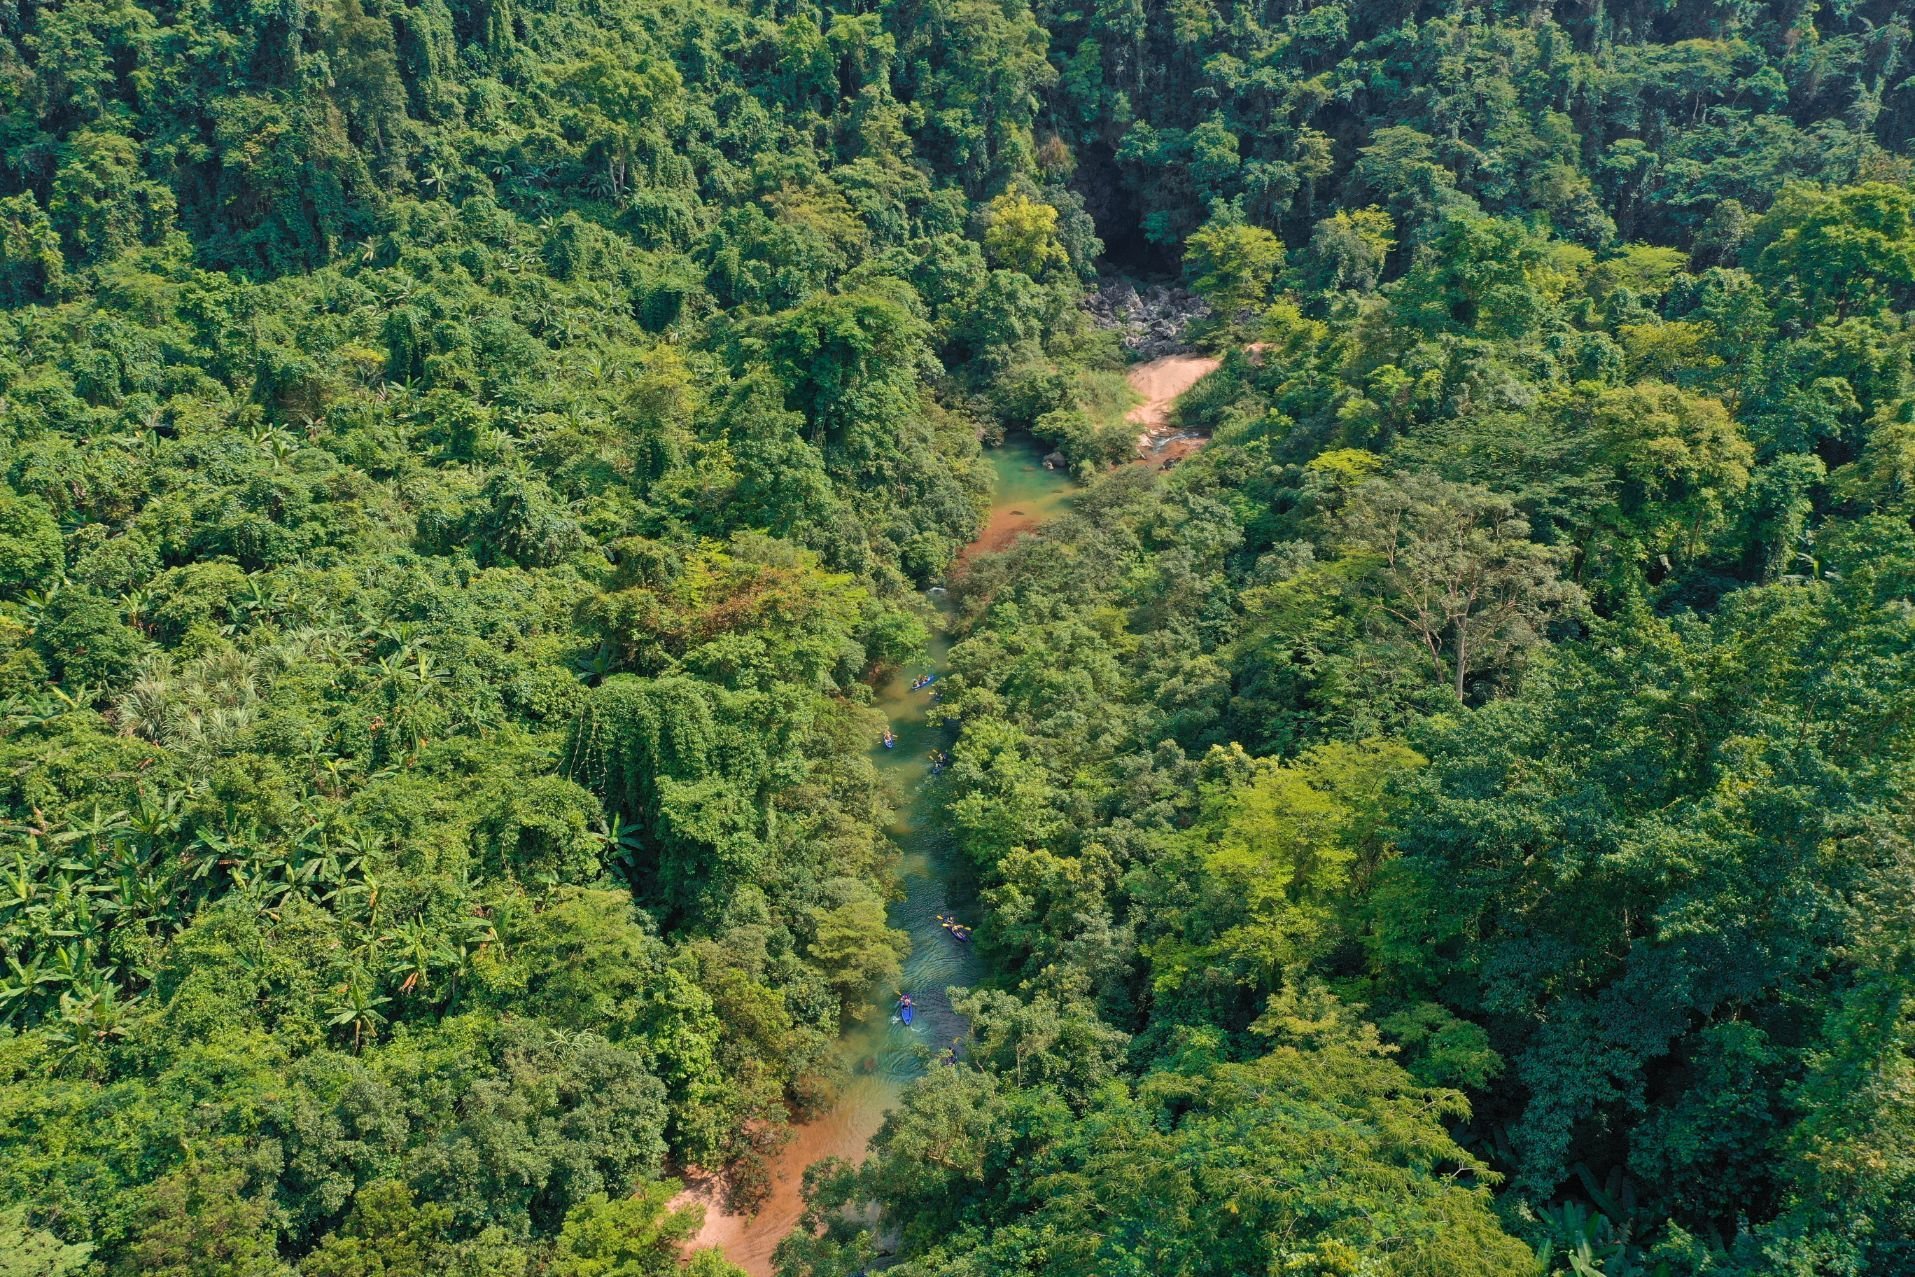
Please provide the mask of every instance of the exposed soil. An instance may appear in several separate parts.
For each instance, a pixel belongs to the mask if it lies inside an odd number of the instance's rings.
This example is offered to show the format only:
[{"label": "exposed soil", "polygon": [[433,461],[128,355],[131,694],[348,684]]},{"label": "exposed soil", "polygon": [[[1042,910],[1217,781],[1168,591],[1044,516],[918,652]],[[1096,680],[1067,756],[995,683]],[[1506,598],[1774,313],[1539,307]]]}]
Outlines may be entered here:
[{"label": "exposed soil", "polygon": [[1174,431],[1170,425],[1171,410],[1177,398],[1222,364],[1219,358],[1190,354],[1171,354],[1133,366],[1127,374],[1131,387],[1145,400],[1127,414],[1127,420],[1143,428],[1136,442],[1140,461],[1154,468],[1165,468],[1202,447],[1205,441],[1202,436]]},{"label": "exposed soil", "polygon": [[952,569],[952,576],[960,575],[974,558],[1004,551],[1023,534],[1039,526],[1044,520],[1039,516],[1020,509],[994,510],[990,513],[977,538],[959,552]]}]

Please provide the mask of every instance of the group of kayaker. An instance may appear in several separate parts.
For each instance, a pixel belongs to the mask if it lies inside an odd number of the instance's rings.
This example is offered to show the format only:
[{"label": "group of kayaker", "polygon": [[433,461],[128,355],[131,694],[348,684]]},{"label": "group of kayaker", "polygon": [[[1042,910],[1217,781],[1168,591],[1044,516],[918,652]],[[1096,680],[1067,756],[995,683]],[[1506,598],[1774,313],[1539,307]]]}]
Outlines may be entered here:
[{"label": "group of kayaker", "polygon": [[[937,678],[936,672],[928,672],[912,680],[909,690],[916,692],[932,686]],[[885,749],[895,749],[897,739],[895,732],[887,725],[882,734],[881,742]],[[933,772],[941,770],[940,760],[942,756],[941,752],[933,751]],[[930,696],[934,700],[939,699],[939,689],[933,689]]]},{"label": "group of kayaker", "polygon": [[[953,939],[961,943],[969,943],[972,937],[972,928],[960,923],[954,918],[939,913],[934,915],[941,928],[945,930]],[[907,1026],[912,1025],[915,1009],[913,995],[907,992],[901,992],[897,999],[898,1015],[900,1022]]]},{"label": "group of kayaker", "polygon": [[[930,771],[932,775],[941,774],[951,761],[949,754],[941,749],[933,749],[928,756],[930,763]],[[892,729],[886,727],[881,734],[881,746],[888,750],[895,749],[898,738]]]},{"label": "group of kayaker", "polygon": [[[955,940],[961,943],[969,943],[973,929],[939,913],[936,918],[942,928]],[[901,992],[897,999],[898,1021],[906,1026],[912,1025],[915,1014],[915,1004],[912,993]],[[941,773],[950,762],[950,756],[940,748],[930,751],[931,771],[933,775]],[[910,690],[916,692],[931,686],[936,680],[936,672],[928,672],[910,682]],[[895,732],[888,725],[883,731],[881,742],[885,749],[895,748],[897,740]],[[946,1054],[945,1063],[956,1063],[957,1047],[955,1042],[953,1048]],[[938,697],[938,690],[931,693],[933,700]]]}]

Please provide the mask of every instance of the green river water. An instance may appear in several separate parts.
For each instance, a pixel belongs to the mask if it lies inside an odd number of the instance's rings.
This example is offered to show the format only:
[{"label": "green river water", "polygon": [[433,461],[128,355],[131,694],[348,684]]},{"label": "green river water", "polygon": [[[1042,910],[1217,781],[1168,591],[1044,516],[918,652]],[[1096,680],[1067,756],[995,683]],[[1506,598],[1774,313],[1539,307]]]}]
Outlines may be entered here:
[{"label": "green river water", "polygon": [[[912,946],[899,984],[916,1002],[913,1025],[900,1024],[895,1007],[896,989],[875,990],[873,1015],[841,1040],[851,1078],[830,1110],[796,1130],[794,1137],[772,1160],[772,1194],[756,1216],[728,1215],[707,1197],[707,1222],[695,1244],[720,1246],[729,1259],[755,1277],[769,1274],[775,1245],[796,1226],[802,1207],[799,1191],[805,1167],[826,1157],[859,1158],[909,1081],[923,1072],[937,1054],[962,1042],[967,1028],[951,1007],[947,989],[974,985],[985,973],[972,945],[956,941],[939,923],[939,914],[975,925],[966,902],[952,899],[957,853],[938,824],[930,787],[932,751],[949,746],[950,730],[930,723],[931,689],[911,691],[911,680],[926,672],[942,672],[950,638],[941,630],[933,635],[926,668],[903,670],[877,691],[876,704],[898,739],[892,750],[873,740],[873,757],[896,790],[898,817],[891,831],[901,853],[900,882],[904,897],[891,906],[890,923],[909,934]],[[1017,436],[986,454],[996,471],[993,498],[984,528],[969,552],[994,550],[1062,510],[1074,486],[1063,472],[1045,469],[1036,443]],[[944,594],[933,589],[931,601],[942,610]]]}]

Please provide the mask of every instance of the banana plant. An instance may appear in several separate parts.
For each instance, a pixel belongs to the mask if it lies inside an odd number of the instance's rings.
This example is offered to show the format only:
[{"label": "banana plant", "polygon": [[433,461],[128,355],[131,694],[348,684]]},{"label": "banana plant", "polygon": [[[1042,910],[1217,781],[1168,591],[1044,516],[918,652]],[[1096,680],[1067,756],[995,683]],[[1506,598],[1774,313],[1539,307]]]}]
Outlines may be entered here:
[{"label": "banana plant", "polygon": [[82,1073],[91,1074],[97,1070],[101,1054],[126,1035],[130,1004],[109,987],[97,987],[81,992],[66,992],[61,995],[56,1013],[48,1022],[45,1034],[59,1061],[77,1067]]},{"label": "banana plant", "polygon": [[15,850],[12,864],[0,877],[0,920],[25,911],[33,906],[39,898],[42,890],[37,865],[31,862],[23,850]]},{"label": "banana plant", "polygon": [[336,991],[336,1000],[328,1009],[330,1027],[350,1029],[353,1054],[359,1054],[365,1041],[376,1036],[381,1026],[387,1023],[387,1017],[378,1009],[390,1003],[390,999],[377,993],[369,976],[362,970],[354,969]]},{"label": "banana plant", "polygon": [[388,977],[397,981],[396,990],[402,996],[427,993],[433,988],[435,971],[456,962],[456,956],[423,917],[414,917],[380,938],[383,943],[396,945],[397,951],[387,967]]},{"label": "banana plant", "polygon": [[460,919],[448,941],[453,960],[447,981],[446,996],[439,1010],[440,1017],[450,1014],[456,1002],[461,978],[466,974],[472,961],[500,943],[499,932],[492,919],[477,910]]},{"label": "banana plant", "polygon": [[609,642],[602,641],[591,654],[573,659],[572,666],[578,678],[595,686],[617,670],[617,652]]},{"label": "banana plant", "polygon": [[382,883],[376,875],[366,872],[361,868],[359,880],[341,888],[337,895],[341,900],[356,899],[364,903],[364,924],[369,933],[377,931],[382,888]]}]

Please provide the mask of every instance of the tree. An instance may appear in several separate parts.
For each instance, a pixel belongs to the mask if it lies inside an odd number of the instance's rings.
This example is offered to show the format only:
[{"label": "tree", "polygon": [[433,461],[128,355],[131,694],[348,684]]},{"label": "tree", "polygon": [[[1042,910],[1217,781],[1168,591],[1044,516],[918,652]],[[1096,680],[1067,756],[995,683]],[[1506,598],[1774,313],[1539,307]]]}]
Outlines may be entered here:
[{"label": "tree", "polygon": [[1001,1075],[1008,1075],[1015,1086],[1054,1086],[1079,1112],[1093,1104],[1097,1092],[1117,1075],[1117,1067],[1129,1040],[1127,1035],[1098,1018],[1087,982],[1078,972],[1061,973],[1064,987],[1040,989],[1027,998],[991,990],[974,990],[953,1000],[953,1008],[971,1024],[973,1039],[968,1045],[971,1059]]},{"label": "tree", "polygon": [[607,810],[629,823],[637,854],[632,866],[641,890],[676,911],[728,891],[735,882],[746,880],[764,854],[763,828],[766,816],[746,768],[761,752],[743,753],[743,736],[722,711],[719,697],[710,685],[681,674],[652,681],[619,674],[596,688],[573,725],[566,752],[568,773],[600,794]]},{"label": "tree", "polygon": [[1492,688],[1514,675],[1524,653],[1543,641],[1550,623],[1575,616],[1582,605],[1581,590],[1559,576],[1568,552],[1528,540],[1529,525],[1510,500],[1473,485],[1452,484],[1426,472],[1370,481],[1355,490],[1331,523],[1331,535],[1344,553],[1356,556],[1372,575],[1380,612],[1414,640],[1438,678],[1447,680],[1460,700],[1470,693],[1474,680]]},{"label": "tree", "polygon": [[804,417],[812,444],[821,449],[832,474],[873,478],[883,463],[898,459],[895,443],[900,419],[915,412],[919,403],[918,374],[934,367],[925,322],[892,297],[866,292],[816,298],[766,321],[761,328],[763,349],[774,373],[785,388],[786,407]]},{"label": "tree", "polygon": [[1785,313],[1801,322],[1814,323],[1906,303],[1915,296],[1915,192],[1881,182],[1833,189],[1796,185],[1786,188],[1756,226],[1745,256],[1754,275],[1791,303]]},{"label": "tree", "polygon": [[59,237],[44,209],[30,192],[23,192],[0,199],[0,302],[13,306],[56,300],[62,289],[66,270]]},{"label": "tree", "polygon": [[[1392,301],[1410,322],[1427,334],[1469,334],[1492,338],[1523,338],[1539,330],[1551,305],[1573,279],[1577,262],[1541,234],[1513,220],[1475,215],[1449,216],[1419,249],[1408,272],[1392,286]],[[1573,248],[1586,261],[1588,252]]]},{"label": "tree", "polygon": [[966,851],[985,869],[1019,846],[1040,846],[1061,827],[1049,801],[1053,789],[1041,766],[1029,756],[1027,737],[1013,725],[997,719],[975,723],[964,739],[952,769],[949,810],[952,821],[963,834]]},{"label": "tree", "polygon": [[587,136],[601,165],[606,193],[618,200],[627,196],[634,170],[667,148],[666,134],[677,127],[682,116],[682,80],[676,67],[667,59],[656,56],[648,47],[619,49],[601,46],[591,49],[565,76],[565,87],[580,107],[580,116]]},{"label": "tree", "polygon": [[780,537],[802,538],[808,530],[833,526],[845,517],[818,450],[807,444],[804,417],[784,407],[782,391],[762,369],[754,369],[734,383],[724,409],[726,444],[736,472],[730,516],[742,525],[764,529]]},{"label": "tree", "polygon": [[[602,1150],[622,1176],[652,1172],[665,1150],[658,1128],[678,1154],[700,1163],[721,1155],[732,1092],[719,1061],[720,1042],[725,1036],[710,994],[693,979],[689,962],[676,961],[624,890],[596,890],[572,887],[556,889],[546,907],[526,923],[509,962],[481,970],[481,996],[498,1006],[516,1008],[568,1033],[598,1035],[618,1050],[610,1056],[594,1048],[588,1062],[619,1079],[615,1090],[579,1088],[579,1101],[610,1106],[623,1133]],[[627,1052],[627,1045],[647,1051],[649,1061]],[[658,1084],[663,1083],[665,1103],[658,1101]],[[514,1102],[509,1090],[499,1102]]]},{"label": "tree", "polygon": [[63,549],[59,530],[44,502],[35,497],[0,497],[0,597],[13,598],[26,591],[45,591],[52,585],[63,566]]},{"label": "tree", "polygon": [[1311,748],[1289,764],[1247,757],[1239,747],[1213,749],[1206,767],[1224,777],[1204,789],[1199,815],[1186,840],[1160,863],[1151,895],[1164,903],[1152,908],[1142,948],[1150,963],[1153,987],[1161,998],[1208,979],[1223,978],[1267,994],[1278,988],[1284,978],[1306,972],[1347,938],[1342,922],[1353,879],[1375,862],[1385,787],[1423,763],[1419,755],[1400,743],[1375,741],[1358,744],[1332,743]]},{"label": "tree", "polygon": [[87,1263],[93,1247],[85,1244],[67,1245],[52,1233],[30,1226],[25,1206],[16,1206],[0,1214],[0,1277],[77,1277]]},{"label": "tree", "polygon": [[827,885],[842,901],[830,907],[816,907],[811,915],[815,933],[808,947],[809,955],[838,993],[845,1008],[858,1007],[873,986],[894,983],[910,950],[909,936],[887,926],[883,901],[861,883],[846,881]]},{"label": "tree", "polygon": [[1233,322],[1248,312],[1254,312],[1267,302],[1272,283],[1286,256],[1281,241],[1267,229],[1245,224],[1220,224],[1212,221],[1192,234],[1186,243],[1186,273],[1191,277],[1192,287],[1212,305],[1227,322]]},{"label": "tree", "polygon": [[1317,222],[1311,234],[1307,274],[1315,288],[1327,292],[1348,290],[1366,294],[1374,291],[1380,282],[1388,256],[1395,245],[1395,225],[1388,213],[1378,207],[1342,210]]},{"label": "tree", "polygon": [[63,590],[47,606],[34,635],[49,665],[69,686],[111,690],[122,687],[133,679],[147,645],[139,633],[123,623],[111,602],[85,590]]},{"label": "tree", "polygon": [[1755,451],[1719,400],[1656,381],[1625,387],[1576,386],[1560,403],[1564,422],[1581,435],[1590,460],[1610,475],[1610,502],[1596,520],[1615,539],[1614,550],[1626,564],[1639,564],[1657,554],[1695,558],[1724,524],[1732,502],[1747,487]]},{"label": "tree", "polygon": [[538,777],[519,790],[499,796],[474,831],[487,864],[495,872],[532,884],[588,882],[599,874],[605,838],[594,826],[601,821],[601,808],[591,793],[573,782],[557,777]]},{"label": "tree", "polygon": [[138,1209],[130,1238],[119,1250],[119,1257],[108,1269],[116,1277],[288,1277],[289,1269],[279,1260],[268,1198],[248,1191],[243,1171],[218,1165],[206,1166],[189,1159],[189,1165],[161,1176],[137,1193]]},{"label": "tree", "polygon": [[993,265],[1020,272],[1034,279],[1041,279],[1053,268],[1067,264],[1068,256],[1057,236],[1059,217],[1056,207],[1015,193],[1007,193],[997,197],[987,206],[984,245],[987,256]]},{"label": "tree", "polygon": [[644,1185],[636,1195],[613,1201],[598,1194],[577,1205],[567,1216],[559,1233],[547,1271],[554,1277],[673,1277],[682,1270],[700,1277],[738,1277],[740,1269],[714,1261],[711,1251],[694,1252],[688,1261],[681,1253],[685,1242],[695,1235],[703,1222],[703,1209],[695,1206],[673,1209],[668,1205],[682,1185],[670,1180]]},{"label": "tree", "polygon": [[449,1252],[444,1235],[452,1220],[452,1211],[433,1203],[416,1203],[411,1189],[400,1181],[382,1180],[365,1185],[355,1194],[352,1209],[339,1229],[327,1236],[319,1247],[299,1265],[300,1277],[405,1277],[443,1271]]}]

